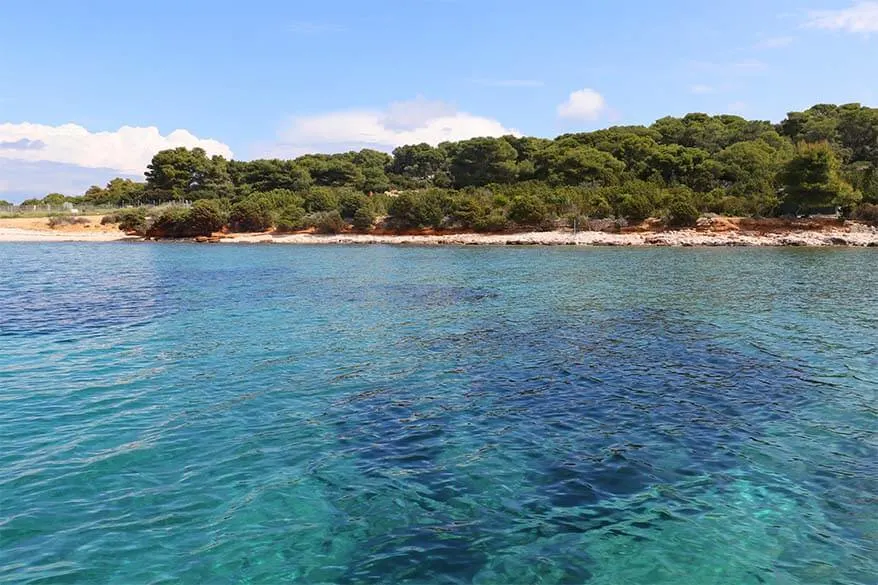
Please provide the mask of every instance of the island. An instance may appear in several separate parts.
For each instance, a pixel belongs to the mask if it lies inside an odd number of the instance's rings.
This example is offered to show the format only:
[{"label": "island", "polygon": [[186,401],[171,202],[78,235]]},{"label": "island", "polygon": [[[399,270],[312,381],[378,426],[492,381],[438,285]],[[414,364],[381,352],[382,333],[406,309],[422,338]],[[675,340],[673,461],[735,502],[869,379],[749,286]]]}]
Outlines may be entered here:
[{"label": "island", "polygon": [[688,114],[682,117],[663,117],[649,126],[618,126],[590,132],[564,134],[553,139],[511,136],[474,138],[457,142],[400,146],[390,154],[369,149],[337,154],[309,154],[293,159],[227,160],[198,148],[177,148],[158,152],[147,167],[143,183],[120,177],[75,197],[54,193],[13,205],[0,201],[0,240],[156,240],[185,238],[205,242],[649,245],[878,245],[878,109],[853,104],[819,104],[774,123],[731,115]]}]

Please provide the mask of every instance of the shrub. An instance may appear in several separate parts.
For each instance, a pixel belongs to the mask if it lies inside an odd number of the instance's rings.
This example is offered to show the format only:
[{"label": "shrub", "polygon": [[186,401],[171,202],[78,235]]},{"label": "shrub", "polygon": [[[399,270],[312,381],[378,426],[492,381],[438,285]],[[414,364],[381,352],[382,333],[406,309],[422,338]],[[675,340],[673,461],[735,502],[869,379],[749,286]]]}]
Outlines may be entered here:
[{"label": "shrub", "polygon": [[162,210],[154,219],[152,225],[148,228],[146,236],[154,237],[183,237],[196,234],[191,234],[190,219],[190,210],[182,207],[170,207]]},{"label": "shrub", "polygon": [[60,207],[66,202],[67,198],[63,195],[59,193],[50,193],[41,200],[42,204],[51,206]]},{"label": "shrub", "polygon": [[186,229],[187,233],[193,235],[209,235],[214,232],[220,230],[227,224],[229,217],[227,210],[221,201],[213,199],[209,200],[208,199],[195,201],[189,211]]},{"label": "shrub", "polygon": [[500,210],[495,210],[490,213],[477,219],[473,227],[478,232],[498,232],[507,230],[509,226],[506,216]]},{"label": "shrub", "polygon": [[48,221],[49,227],[53,229],[61,226],[78,225],[84,225],[90,223],[88,219],[80,217],[76,217],[71,215],[54,214],[56,215],[50,215]]},{"label": "shrub", "polygon": [[741,197],[733,196],[724,196],[714,208],[718,210],[721,214],[732,216],[742,216],[748,214],[749,209],[747,200]]},{"label": "shrub", "polygon": [[349,189],[345,189],[341,193],[338,199],[339,203],[339,210],[343,218],[353,218],[358,211],[368,204],[368,201],[365,195]]},{"label": "shrub", "polygon": [[275,214],[271,208],[263,201],[259,201],[255,196],[236,203],[232,208],[229,221],[230,227],[236,231],[253,232],[258,232],[270,229],[273,225],[275,221]]},{"label": "shrub", "polygon": [[270,210],[278,211],[289,206],[297,206],[301,207],[304,205],[302,197],[291,190],[285,189],[276,189],[269,191],[259,191],[250,194],[247,198],[256,202]]},{"label": "shrub", "polygon": [[492,197],[491,203],[492,207],[497,208],[503,208],[507,207],[510,203],[509,197],[504,194],[497,194]]},{"label": "shrub", "polygon": [[305,222],[309,225],[315,228],[318,233],[325,234],[336,234],[342,232],[346,226],[346,224],[337,209],[332,211],[313,213],[305,217]]},{"label": "shrub", "polygon": [[105,225],[109,223],[117,223],[120,230],[130,233],[131,232],[141,235],[145,235],[149,226],[147,218],[146,210],[142,208],[131,208],[121,210],[113,214],[106,216],[101,220],[101,224]]},{"label": "shrub", "polygon": [[50,228],[54,228],[59,227],[65,225],[72,225],[72,217],[68,215],[59,215],[55,214],[48,217],[48,224]]},{"label": "shrub", "polygon": [[393,197],[383,194],[374,194],[368,198],[368,207],[378,216],[386,215],[391,201],[393,200]]},{"label": "shrub", "polygon": [[391,202],[388,211],[397,227],[405,228],[440,227],[444,221],[445,213],[445,203],[443,194],[435,191],[422,193],[406,192],[401,194]]},{"label": "shrub", "polygon": [[539,198],[534,195],[525,194],[514,197],[511,202],[507,215],[508,219],[519,226],[539,226],[545,223],[547,219],[547,212],[545,204]]},{"label": "shrub", "polygon": [[697,221],[700,217],[700,213],[694,205],[689,200],[683,199],[676,199],[670,205],[668,209],[667,220],[667,225],[674,227],[690,227],[696,225]]},{"label": "shrub", "polygon": [[306,211],[310,213],[321,212],[325,212],[337,210],[339,206],[339,199],[334,190],[324,187],[313,187],[304,197],[304,207]]},{"label": "shrub", "polygon": [[705,193],[696,193],[695,195],[697,206],[706,211],[717,213],[722,213],[723,200],[729,196],[724,188],[715,188],[710,191]]},{"label": "shrub", "polygon": [[651,216],[654,211],[654,207],[651,201],[643,194],[638,193],[634,194],[629,194],[622,196],[618,208],[618,215],[633,221],[641,221]]},{"label": "shrub", "polygon": [[474,228],[476,224],[483,220],[490,210],[484,203],[472,195],[460,195],[454,200],[451,212],[451,216],[454,224],[464,228]]},{"label": "shrub", "polygon": [[853,214],[854,218],[874,225],[878,225],[878,204],[863,203],[857,207]]},{"label": "shrub", "polygon": [[612,215],[613,211],[612,207],[605,197],[601,195],[594,195],[589,200],[586,210],[589,217],[598,218],[606,218]]},{"label": "shrub", "polygon": [[300,230],[305,227],[305,210],[299,206],[287,206],[279,212],[275,228],[279,231],[284,232],[290,232]]},{"label": "shrub", "polygon": [[376,218],[375,214],[370,207],[367,205],[357,209],[353,216],[353,228],[358,231],[367,232],[372,229]]}]

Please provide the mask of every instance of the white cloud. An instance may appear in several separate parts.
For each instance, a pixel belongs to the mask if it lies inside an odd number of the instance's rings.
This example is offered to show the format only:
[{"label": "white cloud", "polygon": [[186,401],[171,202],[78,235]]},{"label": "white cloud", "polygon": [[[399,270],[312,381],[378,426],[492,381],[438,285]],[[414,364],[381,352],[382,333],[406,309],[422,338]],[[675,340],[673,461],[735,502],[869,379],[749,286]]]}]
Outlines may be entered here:
[{"label": "white cloud", "polygon": [[279,133],[279,143],[261,150],[259,156],[297,156],[302,154],[318,152],[340,152],[364,147],[387,150],[406,144],[428,143],[434,145],[446,141],[455,141],[485,136],[519,135],[518,131],[506,127],[496,120],[459,111],[445,102],[427,100],[420,97],[414,100],[393,103],[383,110],[364,109],[332,112],[316,115],[294,117]]},{"label": "white cloud", "polygon": [[810,11],[805,23],[805,27],[831,30],[837,30],[849,32],[866,34],[878,31],[878,2],[872,1],[860,1],[845,9],[835,10],[824,10]]},{"label": "white cloud", "polygon": [[697,84],[690,87],[690,92],[697,94],[707,94],[712,93],[716,90],[713,86],[701,84]]},{"label": "white cloud", "polygon": [[603,95],[592,89],[587,88],[572,92],[566,101],[557,107],[558,116],[562,118],[590,121],[596,120],[607,111],[607,105]]},{"label": "white cloud", "polygon": [[742,101],[737,101],[732,103],[727,106],[727,112],[734,114],[740,114],[744,113],[747,109],[747,104]]},{"label": "white cloud", "polygon": [[216,154],[231,158],[232,152],[226,144],[215,140],[198,138],[186,130],[176,130],[164,136],[154,127],[138,127],[124,126],[113,132],[92,132],[81,126],[74,124],[55,126],[27,123],[1,123],[0,128],[0,159],[9,159],[18,161],[63,163],[88,168],[112,169],[126,174],[142,174],[155,152],[160,150],[182,146],[190,148],[201,147],[211,155]]},{"label": "white cloud", "polygon": [[777,37],[773,37],[764,39],[754,44],[752,49],[761,50],[782,48],[790,45],[795,39],[791,36],[781,36]]},{"label": "white cloud", "polygon": [[454,116],[457,110],[453,105],[437,100],[428,100],[419,95],[413,100],[393,102],[388,107],[381,117],[381,123],[386,127],[393,130],[411,130],[426,125],[432,120]]}]

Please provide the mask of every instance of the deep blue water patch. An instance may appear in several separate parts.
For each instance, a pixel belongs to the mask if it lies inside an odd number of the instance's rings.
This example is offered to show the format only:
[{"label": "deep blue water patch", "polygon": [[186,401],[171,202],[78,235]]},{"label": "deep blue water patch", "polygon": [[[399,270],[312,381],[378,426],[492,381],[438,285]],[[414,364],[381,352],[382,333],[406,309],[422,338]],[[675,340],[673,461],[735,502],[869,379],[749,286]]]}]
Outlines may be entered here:
[{"label": "deep blue water patch", "polygon": [[670,250],[336,247],[240,247],[176,245],[3,244],[0,252],[0,581],[14,583],[634,583],[873,583],[878,570],[878,297],[872,250]]}]

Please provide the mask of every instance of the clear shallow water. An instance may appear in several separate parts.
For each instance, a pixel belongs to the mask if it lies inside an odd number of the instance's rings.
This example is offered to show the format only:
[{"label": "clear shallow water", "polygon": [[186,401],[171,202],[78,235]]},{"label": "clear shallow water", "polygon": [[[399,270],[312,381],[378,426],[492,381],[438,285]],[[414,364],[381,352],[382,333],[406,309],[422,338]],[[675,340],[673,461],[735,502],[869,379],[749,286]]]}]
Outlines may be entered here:
[{"label": "clear shallow water", "polygon": [[715,584],[871,583],[878,574],[878,258],[871,250],[746,250],[279,247],[96,244],[0,245],[0,583],[431,583]]}]

